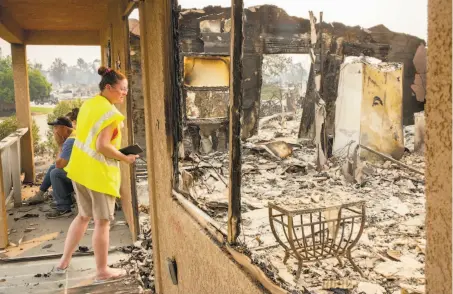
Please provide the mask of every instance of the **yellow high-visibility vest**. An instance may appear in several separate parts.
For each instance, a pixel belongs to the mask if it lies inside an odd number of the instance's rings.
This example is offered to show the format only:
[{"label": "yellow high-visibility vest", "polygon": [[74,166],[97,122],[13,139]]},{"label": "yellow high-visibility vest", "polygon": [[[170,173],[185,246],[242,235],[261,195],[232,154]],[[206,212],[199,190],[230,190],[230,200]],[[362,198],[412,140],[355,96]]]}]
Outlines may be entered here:
[{"label": "yellow high-visibility vest", "polygon": [[72,180],[94,191],[111,195],[116,197],[120,197],[120,182],[121,178],[120,171],[119,162],[113,159],[107,158],[96,150],[96,144],[97,138],[101,130],[110,125],[114,124],[116,127],[116,134],[111,142],[118,150],[120,148],[121,136],[120,123],[124,120],[124,116],[103,96],[98,95],[83,103],[78,114],[77,125],[77,132],[72,152],[67,168],[68,172],[67,176]]}]

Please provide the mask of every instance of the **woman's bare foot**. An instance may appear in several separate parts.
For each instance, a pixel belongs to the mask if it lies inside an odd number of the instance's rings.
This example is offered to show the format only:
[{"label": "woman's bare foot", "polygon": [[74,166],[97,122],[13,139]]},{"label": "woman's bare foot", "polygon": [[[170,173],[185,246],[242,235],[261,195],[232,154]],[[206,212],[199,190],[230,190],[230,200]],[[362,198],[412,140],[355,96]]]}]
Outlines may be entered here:
[{"label": "woman's bare foot", "polygon": [[104,280],[115,279],[121,278],[127,275],[127,274],[126,270],[122,269],[117,269],[107,268],[106,270],[102,272],[98,272],[96,276],[96,280],[100,281]]},{"label": "woman's bare foot", "polygon": [[57,268],[59,269],[66,270],[69,266],[69,262],[67,261],[61,260],[58,265]]}]

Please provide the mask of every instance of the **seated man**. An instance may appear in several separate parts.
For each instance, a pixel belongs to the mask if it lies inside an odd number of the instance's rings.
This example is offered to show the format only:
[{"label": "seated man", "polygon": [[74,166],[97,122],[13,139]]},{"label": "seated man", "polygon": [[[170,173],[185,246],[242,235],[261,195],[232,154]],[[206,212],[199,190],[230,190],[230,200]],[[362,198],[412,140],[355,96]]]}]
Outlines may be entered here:
[{"label": "seated man", "polygon": [[72,198],[72,193],[74,192],[71,180],[67,178],[65,168],[69,161],[75,139],[75,132],[72,128],[72,122],[66,117],[59,117],[53,122],[47,123],[53,127],[54,137],[59,147],[59,152],[55,164],[50,167],[45,177],[38,193],[27,202],[30,204],[37,204],[45,201],[44,194],[51,185],[53,189],[53,198],[55,202],[55,208],[53,211],[46,214],[46,218],[58,218],[72,215],[71,207],[73,203]]}]

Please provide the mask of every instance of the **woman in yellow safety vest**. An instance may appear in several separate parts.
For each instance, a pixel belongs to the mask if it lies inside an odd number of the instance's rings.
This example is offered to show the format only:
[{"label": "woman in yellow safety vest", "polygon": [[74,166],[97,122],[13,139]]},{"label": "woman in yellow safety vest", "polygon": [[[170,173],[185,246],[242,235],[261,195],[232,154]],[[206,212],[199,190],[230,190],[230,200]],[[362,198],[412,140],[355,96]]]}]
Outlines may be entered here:
[{"label": "woman in yellow safety vest", "polygon": [[95,226],[93,237],[93,243],[96,265],[96,281],[102,281],[108,279],[120,277],[126,274],[124,270],[112,269],[107,266],[109,243],[110,222],[113,218],[115,199],[120,196],[120,171],[119,162],[121,161],[131,164],[135,162],[137,155],[125,155],[118,151],[121,140],[121,128],[124,117],[113,104],[122,104],[128,93],[128,80],[121,72],[105,67],[100,67],[98,72],[102,79],[99,85],[101,93],[83,104],[79,111],[77,121],[77,132],[70,160],[67,167],[68,177],[72,180],[77,201],[78,209],[78,214],[70,226],[65,244],[63,255],[58,266],[53,270],[57,273],[65,273],[74,252],[85,232],[91,218],[94,218]]}]

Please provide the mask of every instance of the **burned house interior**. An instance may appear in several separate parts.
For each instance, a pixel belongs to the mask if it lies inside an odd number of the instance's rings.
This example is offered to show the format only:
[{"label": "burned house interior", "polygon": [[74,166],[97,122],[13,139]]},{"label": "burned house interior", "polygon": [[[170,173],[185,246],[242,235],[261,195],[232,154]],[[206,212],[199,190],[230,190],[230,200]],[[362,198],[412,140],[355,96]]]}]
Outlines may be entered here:
[{"label": "burned house interior", "polygon": [[[367,29],[323,22],[322,16],[307,11],[307,18],[292,17],[276,6],[264,5],[245,9],[241,33],[240,64],[230,58],[230,34],[233,26],[229,8],[208,6],[202,9],[174,9],[176,86],[177,90],[173,102],[179,110],[171,116],[177,126],[174,159],[174,194],[187,199],[204,213],[220,232],[235,235],[234,243],[279,286],[290,291],[320,291],[333,288],[341,281],[341,287],[361,291],[368,287],[397,291],[402,285],[415,291],[424,287],[425,215],[423,142],[426,58],[425,41],[416,37],[391,31],[382,25]],[[232,232],[227,223],[235,218],[241,221]],[[230,203],[231,193],[239,194],[240,203]],[[240,91],[236,100],[230,98],[230,91]],[[238,81],[239,89],[230,87],[230,80]]]}]

